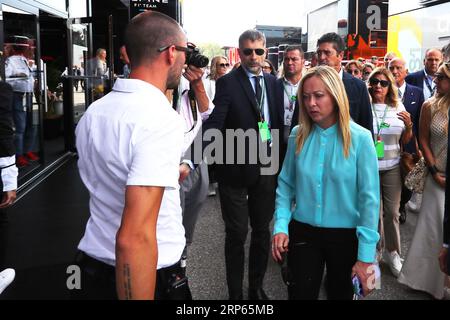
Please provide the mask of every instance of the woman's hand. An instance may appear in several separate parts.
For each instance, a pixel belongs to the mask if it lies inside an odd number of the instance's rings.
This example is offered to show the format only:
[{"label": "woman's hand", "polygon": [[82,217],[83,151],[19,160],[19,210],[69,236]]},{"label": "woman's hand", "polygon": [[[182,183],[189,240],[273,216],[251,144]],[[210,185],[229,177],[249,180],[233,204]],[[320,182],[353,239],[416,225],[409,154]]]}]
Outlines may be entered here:
[{"label": "woman's hand", "polygon": [[280,263],[282,262],[282,254],[288,252],[289,236],[283,233],[278,233],[273,237],[272,244],[272,256],[275,262]]},{"label": "woman's hand", "polygon": [[399,119],[404,122],[405,126],[408,128],[412,128],[413,124],[412,122],[410,113],[407,112],[407,111],[403,111],[397,114]]},{"label": "woman's hand", "polygon": [[365,263],[358,260],[354,266],[353,265],[352,272],[352,278],[355,274],[357,276],[362,286],[363,290],[363,296],[365,297],[371,293],[375,289],[376,281],[375,269],[375,265],[371,263]]},{"label": "woman's hand", "polygon": [[438,185],[444,189],[445,189],[446,185],[446,177],[440,173],[438,173],[434,175],[433,174],[433,178]]}]

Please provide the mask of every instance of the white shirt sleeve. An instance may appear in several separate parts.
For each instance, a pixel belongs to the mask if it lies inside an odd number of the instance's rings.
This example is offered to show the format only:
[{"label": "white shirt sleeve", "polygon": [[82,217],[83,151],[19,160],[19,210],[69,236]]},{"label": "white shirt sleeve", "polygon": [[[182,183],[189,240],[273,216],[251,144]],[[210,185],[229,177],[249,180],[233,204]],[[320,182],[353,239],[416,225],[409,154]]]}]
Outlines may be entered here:
[{"label": "white shirt sleeve", "polygon": [[149,126],[137,128],[133,134],[132,145],[132,161],[126,185],[153,186],[173,188],[178,188],[180,157],[183,144],[183,128],[180,117],[170,117],[156,126],[151,127]]},{"label": "white shirt sleeve", "polygon": [[208,97],[209,104],[208,109],[208,110],[202,113],[201,114],[202,122],[206,121],[208,119],[212,112],[214,108],[214,105],[210,97]]},{"label": "white shirt sleeve", "polygon": [[17,184],[18,170],[15,164],[15,156],[10,156],[12,157],[1,157],[0,160],[0,167],[2,168],[6,168],[1,170],[1,177],[3,184],[3,192],[16,190],[17,188]]}]

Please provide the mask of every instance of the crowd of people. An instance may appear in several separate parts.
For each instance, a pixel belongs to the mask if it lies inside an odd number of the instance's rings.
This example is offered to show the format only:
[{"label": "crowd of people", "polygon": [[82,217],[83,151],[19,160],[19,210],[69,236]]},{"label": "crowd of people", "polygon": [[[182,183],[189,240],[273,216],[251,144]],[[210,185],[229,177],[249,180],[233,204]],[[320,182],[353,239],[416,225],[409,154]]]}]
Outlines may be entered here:
[{"label": "crowd of people", "polygon": [[[269,257],[288,267],[285,276],[289,300],[318,299],[325,269],[327,299],[350,300],[355,298],[355,279],[361,286],[360,296],[367,296],[375,287],[380,263],[386,263],[398,281],[414,289],[427,292],[437,299],[449,298],[448,256],[449,218],[444,219],[450,100],[450,60],[448,46],[442,50],[433,48],[426,51],[423,70],[409,74],[404,60],[389,52],[380,63],[378,57],[343,62],[345,43],[337,33],[327,33],[318,40],[314,60],[307,63],[301,46],[288,46],[285,50],[280,75],[266,56],[266,39],[258,30],[246,30],[239,38],[239,64],[232,67],[226,56],[213,57],[207,75],[204,69],[185,62],[195,49],[177,22],[163,14],[149,11],[134,17],[127,27],[125,44],[121,49],[121,58],[126,68],[126,76],[117,79],[109,95],[100,94],[81,119],[76,128],[79,174],[90,195],[90,217],[79,245],[76,263],[82,269],[81,290],[71,291],[73,299],[192,299],[185,270],[189,267],[188,248],[193,241],[196,221],[211,182],[217,182],[225,234],[225,268],[229,299],[244,300],[245,243],[251,226],[248,266],[248,300],[268,300],[263,284]],[[406,173],[401,168],[402,156],[405,152],[423,155],[428,172],[422,197],[403,187]],[[401,258],[401,223],[406,221],[409,202],[420,210],[416,231],[404,262]],[[98,50],[96,67],[102,75],[106,73],[105,52]],[[212,132],[221,132],[221,143],[209,138]],[[207,156],[206,150],[213,146],[216,153]],[[265,151],[269,161],[260,156]],[[247,135],[241,141],[239,132]],[[274,218],[273,232],[269,228]]]},{"label": "crowd of people", "polygon": [[[269,299],[263,286],[269,255],[281,264],[286,258],[289,272],[287,278],[289,299],[317,299],[326,266],[328,299],[354,299],[353,279],[358,278],[364,297],[373,290],[376,271],[381,260],[388,264],[393,275],[410,287],[428,292],[438,299],[446,297],[448,277],[439,270],[438,257],[443,244],[445,168],[447,151],[450,66],[438,49],[426,50],[423,71],[408,75],[405,60],[388,53],[381,65],[375,57],[369,62],[356,60],[343,65],[345,42],[335,33],[324,34],[317,42],[317,67],[306,68],[302,46],[291,46],[285,49],[281,76],[277,79],[274,66],[266,58],[265,36],[257,30],[247,30],[239,38],[240,65],[232,69],[226,56],[212,58],[209,75],[194,65],[183,66],[192,49],[176,22],[161,14],[146,12],[133,19],[128,28],[125,49],[131,71],[129,79],[118,79],[112,92],[91,105],[77,127],[77,142],[80,174],[91,195],[91,215],[79,247],[78,263],[83,267],[85,290],[74,297],[93,298],[128,298],[187,299],[191,297],[186,275],[187,248],[192,241],[198,213],[207,195],[208,175],[206,164],[214,163],[214,176],[217,181],[225,233],[226,276],[230,300],[243,300],[245,253],[244,245],[251,225],[247,298],[254,300]],[[404,264],[401,258],[401,215],[412,194],[402,186],[404,177],[400,165],[403,151],[423,154],[429,170],[414,239]],[[270,163],[279,161],[278,171],[268,173],[263,170],[271,164],[248,160],[253,150],[252,139],[246,139],[240,149],[235,149],[236,135],[225,134],[230,130],[248,132],[256,129],[258,149],[269,150]],[[205,138],[212,130],[222,131],[223,142],[215,151],[227,161],[195,156],[215,142]],[[152,25],[166,25],[166,34],[157,36],[152,29]],[[274,217],[275,222],[271,240],[270,223]],[[115,133],[105,140],[104,132]],[[146,108],[150,100],[154,108]],[[238,159],[242,151],[245,161]]]}]

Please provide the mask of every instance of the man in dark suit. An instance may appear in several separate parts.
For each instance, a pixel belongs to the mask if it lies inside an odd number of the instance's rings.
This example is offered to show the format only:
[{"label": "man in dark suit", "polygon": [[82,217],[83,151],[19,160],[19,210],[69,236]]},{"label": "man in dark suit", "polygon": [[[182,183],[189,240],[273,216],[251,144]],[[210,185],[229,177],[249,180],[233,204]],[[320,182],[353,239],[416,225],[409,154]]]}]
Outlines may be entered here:
[{"label": "man in dark suit", "polygon": [[418,87],[423,90],[425,100],[427,100],[434,95],[435,89],[435,84],[433,80],[441,62],[443,61],[443,56],[441,50],[433,48],[426,51],[424,61],[424,69],[414,73],[408,75],[405,80],[409,84]]},{"label": "man in dark suit", "polygon": [[[413,124],[414,138],[405,146],[404,151],[413,154],[420,152],[416,148],[416,137],[418,140],[419,132],[419,125],[421,109],[424,102],[423,92],[420,88],[407,84],[405,80],[407,73],[406,64],[405,60],[398,58],[394,58],[389,64],[389,69],[393,75],[397,85],[400,98],[406,109],[410,113]],[[405,208],[406,203],[411,199],[412,193],[403,184],[400,206],[400,223],[405,223],[407,215]],[[406,173],[402,171],[403,179]]]},{"label": "man in dark suit", "polygon": [[[270,174],[263,171],[267,168],[256,153],[264,147],[271,149],[272,165],[277,162],[279,155],[277,151],[280,121],[275,102],[275,93],[276,79],[272,75],[262,73],[262,66],[266,52],[264,35],[257,30],[248,30],[239,37],[239,52],[241,60],[241,67],[220,78],[216,83],[215,108],[208,120],[203,125],[204,134],[210,129],[221,129],[224,143],[221,150],[225,160],[225,164],[216,163],[217,175],[222,213],[226,229],[225,250],[226,274],[230,300],[243,299],[242,287],[245,253],[244,246],[247,236],[249,219],[252,228],[249,259],[249,299],[268,299],[263,289],[263,280],[267,267],[270,244],[269,225],[274,212],[277,165]],[[240,139],[239,132],[249,135],[245,139]],[[241,146],[237,146],[237,140],[245,141]],[[236,135],[230,137],[230,131]],[[272,139],[268,136],[272,132]]]},{"label": "man in dark suit", "polygon": [[317,43],[317,52],[320,65],[326,65],[332,67],[340,74],[343,81],[350,105],[350,114],[353,121],[367,129],[373,134],[373,120],[370,100],[366,84],[348,73],[344,71],[341,64],[344,56],[345,44],[344,40],[337,33],[327,33],[320,38]]},{"label": "man in dark suit", "polygon": [[[304,63],[304,53],[302,47],[297,45],[287,46],[284,54],[283,65],[284,77],[277,80],[276,93],[276,101],[278,105],[278,110],[282,122],[279,127],[284,128],[283,137],[281,144],[281,155],[284,159],[284,155],[287,149],[287,142],[292,128],[298,124],[298,116],[299,112],[298,107],[299,106],[297,94],[302,74]],[[283,159],[279,162],[283,164]]]}]

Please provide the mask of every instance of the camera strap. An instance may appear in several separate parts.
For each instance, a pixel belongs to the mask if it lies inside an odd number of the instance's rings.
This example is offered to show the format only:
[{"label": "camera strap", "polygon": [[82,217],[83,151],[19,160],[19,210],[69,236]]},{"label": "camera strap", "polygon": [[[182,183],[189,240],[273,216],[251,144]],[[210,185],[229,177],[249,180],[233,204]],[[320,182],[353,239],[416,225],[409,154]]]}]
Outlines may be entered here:
[{"label": "camera strap", "polygon": [[188,97],[191,110],[193,118],[193,125],[191,129],[187,132],[191,132],[194,129],[196,125],[198,120],[197,103],[195,93],[191,86],[188,92]]}]

